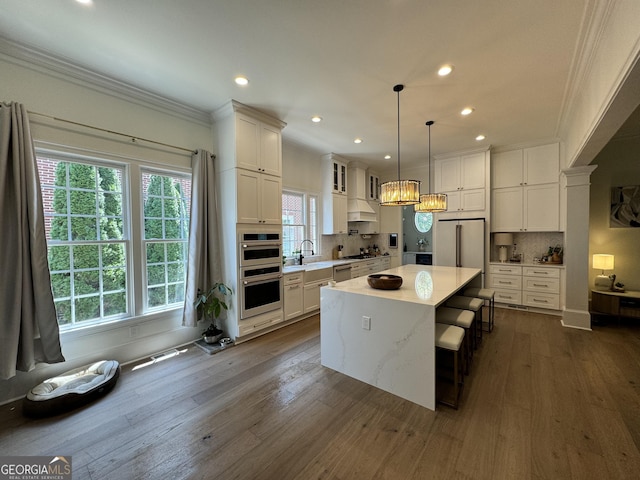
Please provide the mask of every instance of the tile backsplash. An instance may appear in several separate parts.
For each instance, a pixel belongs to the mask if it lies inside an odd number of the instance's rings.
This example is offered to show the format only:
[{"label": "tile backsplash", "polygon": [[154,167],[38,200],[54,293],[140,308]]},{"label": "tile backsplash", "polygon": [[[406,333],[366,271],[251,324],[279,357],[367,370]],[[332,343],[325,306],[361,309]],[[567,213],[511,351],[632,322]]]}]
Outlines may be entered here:
[{"label": "tile backsplash", "polygon": [[[523,263],[532,263],[534,258],[546,255],[549,247],[555,247],[557,244],[564,248],[564,232],[519,232],[513,234],[517,252],[523,254]],[[494,262],[499,261],[499,247],[493,243],[493,233],[491,239],[491,247],[490,260]],[[511,256],[513,252],[513,244],[508,248],[508,255]]]}]

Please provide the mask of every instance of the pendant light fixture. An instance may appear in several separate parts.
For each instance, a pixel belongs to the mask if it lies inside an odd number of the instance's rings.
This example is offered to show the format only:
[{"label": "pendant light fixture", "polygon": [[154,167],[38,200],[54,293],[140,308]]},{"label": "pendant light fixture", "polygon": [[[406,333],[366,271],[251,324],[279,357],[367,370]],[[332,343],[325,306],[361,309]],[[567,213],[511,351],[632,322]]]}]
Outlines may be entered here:
[{"label": "pendant light fixture", "polygon": [[400,180],[400,173],[400,93],[404,88],[404,84],[394,85],[393,89],[397,94],[398,126],[398,130],[397,134],[398,140],[397,154],[398,170],[398,180],[382,183],[380,187],[380,205],[385,206],[397,206],[414,205],[419,202],[419,192],[420,182],[416,180]]},{"label": "pendant light fixture", "polygon": [[430,165],[431,149],[431,126],[435,122],[431,120],[426,122],[429,131],[428,152],[428,170],[429,180],[427,183],[429,186],[427,194],[421,194],[419,198],[419,203],[414,206],[415,212],[426,213],[432,213],[443,212],[447,210],[447,194],[430,193],[431,173]]}]

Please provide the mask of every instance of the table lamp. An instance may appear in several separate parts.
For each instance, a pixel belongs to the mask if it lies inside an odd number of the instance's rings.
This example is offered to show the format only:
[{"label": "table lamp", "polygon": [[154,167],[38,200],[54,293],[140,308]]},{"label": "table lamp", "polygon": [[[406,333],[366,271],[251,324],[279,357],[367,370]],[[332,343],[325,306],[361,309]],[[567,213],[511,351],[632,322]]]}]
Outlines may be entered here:
[{"label": "table lamp", "polygon": [[499,246],[499,258],[500,262],[504,263],[507,261],[508,253],[508,246],[513,244],[513,233],[496,233],[494,236],[494,243]]},{"label": "table lamp", "polygon": [[612,281],[610,277],[604,274],[604,270],[613,270],[614,266],[614,255],[606,254],[593,254],[593,269],[601,269],[601,274],[596,276],[595,281],[594,288],[597,290],[611,290]]}]

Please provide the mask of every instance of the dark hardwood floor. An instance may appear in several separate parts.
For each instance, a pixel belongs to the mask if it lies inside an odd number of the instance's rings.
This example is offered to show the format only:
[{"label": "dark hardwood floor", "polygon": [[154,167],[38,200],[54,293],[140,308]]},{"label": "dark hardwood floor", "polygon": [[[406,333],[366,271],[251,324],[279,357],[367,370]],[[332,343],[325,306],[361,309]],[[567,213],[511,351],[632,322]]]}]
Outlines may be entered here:
[{"label": "dark hardwood floor", "polygon": [[177,357],[146,367],[125,366],[116,388],[105,398],[72,413],[41,420],[25,419],[19,402],[0,407],[0,455],[72,455],[74,479],[403,479],[637,479],[640,474],[640,324],[633,322],[600,326],[589,332],[563,328],[558,317],[497,308],[495,331],[486,334],[467,378],[459,411],[442,406],[435,413],[321,366],[318,316],[210,356],[193,346]]}]

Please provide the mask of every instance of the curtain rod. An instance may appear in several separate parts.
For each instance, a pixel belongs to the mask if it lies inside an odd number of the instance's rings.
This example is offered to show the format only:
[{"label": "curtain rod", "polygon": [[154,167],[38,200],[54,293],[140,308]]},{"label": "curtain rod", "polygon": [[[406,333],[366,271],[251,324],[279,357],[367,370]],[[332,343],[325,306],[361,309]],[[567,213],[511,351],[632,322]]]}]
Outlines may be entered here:
[{"label": "curtain rod", "polygon": [[[28,111],[29,114],[33,114],[54,120],[92,129],[95,130],[130,138],[133,143],[135,143],[139,140],[150,143],[183,151],[194,154],[198,151],[165,143],[140,137],[137,137],[119,132],[77,122],[37,112]],[[211,153],[211,157],[215,159],[215,155]]]}]

